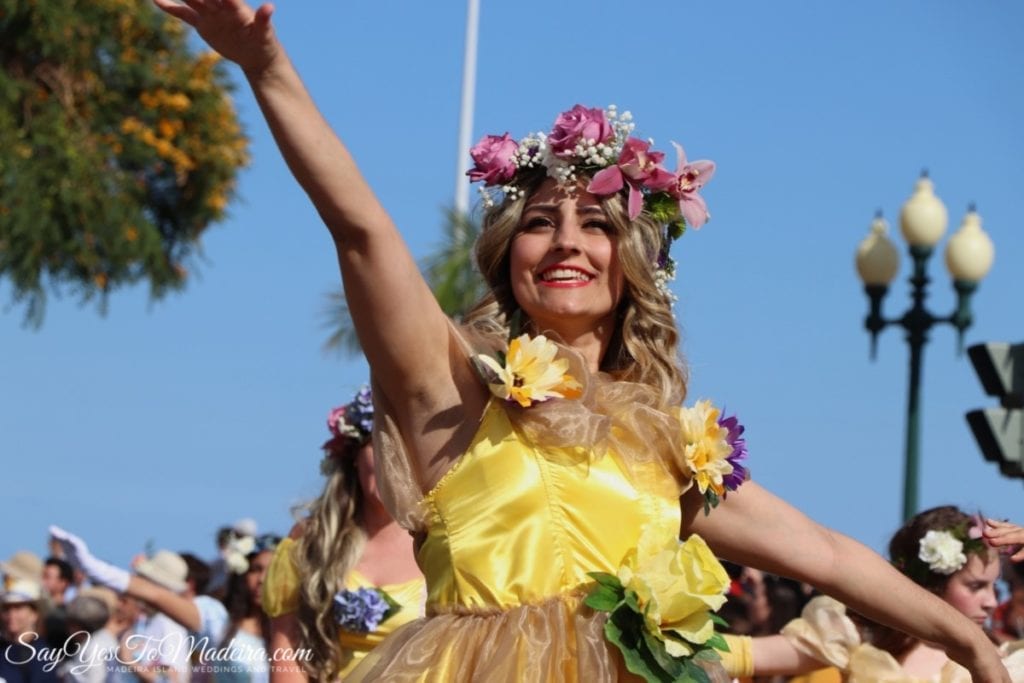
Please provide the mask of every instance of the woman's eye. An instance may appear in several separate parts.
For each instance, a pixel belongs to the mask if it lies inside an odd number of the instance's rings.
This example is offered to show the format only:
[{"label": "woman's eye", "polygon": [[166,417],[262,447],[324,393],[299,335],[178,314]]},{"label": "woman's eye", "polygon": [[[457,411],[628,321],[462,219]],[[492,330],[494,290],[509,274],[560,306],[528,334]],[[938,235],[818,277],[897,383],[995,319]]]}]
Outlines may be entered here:
[{"label": "woman's eye", "polygon": [[604,232],[612,232],[613,228],[609,222],[602,220],[592,220],[586,222],[584,226],[586,229],[597,230]]},{"label": "woman's eye", "polygon": [[552,221],[548,218],[543,216],[534,216],[526,219],[521,226],[520,229],[525,231],[541,229],[549,227],[552,225]]}]

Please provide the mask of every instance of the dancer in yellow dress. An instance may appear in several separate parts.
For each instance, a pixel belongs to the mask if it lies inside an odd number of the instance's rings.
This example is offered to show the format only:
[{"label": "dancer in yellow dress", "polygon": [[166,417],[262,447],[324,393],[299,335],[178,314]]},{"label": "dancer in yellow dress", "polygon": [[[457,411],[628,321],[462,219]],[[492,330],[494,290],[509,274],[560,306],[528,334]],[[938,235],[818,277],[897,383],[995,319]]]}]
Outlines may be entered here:
[{"label": "dancer in yellow dress", "polygon": [[[271,671],[272,683],[346,677],[365,655],[398,627],[423,615],[425,583],[413,557],[411,537],[392,520],[380,500],[373,465],[373,449],[370,443],[373,421],[373,409],[369,387],[362,387],[348,404],[331,410],[327,423],[333,437],[325,443],[321,471],[326,478],[321,494],[305,508],[305,517],[277,548],[263,586],[263,607],[271,619],[270,650],[295,654],[287,661],[277,661]],[[381,590],[395,604],[382,610]],[[309,652],[300,656],[299,649]]]},{"label": "dancer in yellow dress", "polygon": [[347,150],[320,115],[274,32],[269,3],[254,9],[240,0],[154,0],[164,11],[190,24],[218,52],[241,66],[290,169],[312,199],[336,244],[347,301],[374,380],[376,466],[384,500],[399,523],[417,537],[417,558],[428,582],[427,617],[401,627],[366,657],[349,678],[370,681],[614,681],[645,677],[699,680],[722,675],[713,652],[720,643],[711,613],[722,601],[728,578],[712,554],[807,581],[876,619],[947,646],[983,683],[1006,683],[1006,670],[981,630],[945,603],[909,582],[874,553],[844,536],[828,531],[751,482],[728,493],[739,481],[737,427],[704,402],[683,410],[686,382],[678,357],[678,335],[665,285],[673,270],[667,249],[685,225],[697,229],[708,217],[699,191],[714,170],[710,162],[688,162],[680,147],[675,171],[664,168],[662,154],[634,135],[627,115],[578,106],[560,116],[550,134],[525,137],[489,136],[475,147],[472,176],[498,195],[485,217],[476,259],[491,292],[459,330],[444,316],[399,233],[361,175]]},{"label": "dancer in yellow dress", "polygon": [[[727,637],[736,660],[746,660],[747,671],[763,675],[791,675],[829,664],[846,682],[859,683],[882,681],[889,683],[969,683],[971,675],[936,646],[887,627],[849,615],[844,605],[833,598],[823,596],[812,599],[799,618],[786,625],[779,636],[748,638]],[[941,506],[916,514],[893,535],[888,548],[894,566],[926,590],[938,596],[979,625],[987,624],[996,606],[995,584],[999,577],[1001,561],[997,548],[1013,549],[1018,540],[1024,540],[1019,526],[969,515],[954,506]],[[1013,683],[1024,683],[1024,641],[1004,645],[1000,651]],[[1024,560],[1019,548],[1012,558]]]}]

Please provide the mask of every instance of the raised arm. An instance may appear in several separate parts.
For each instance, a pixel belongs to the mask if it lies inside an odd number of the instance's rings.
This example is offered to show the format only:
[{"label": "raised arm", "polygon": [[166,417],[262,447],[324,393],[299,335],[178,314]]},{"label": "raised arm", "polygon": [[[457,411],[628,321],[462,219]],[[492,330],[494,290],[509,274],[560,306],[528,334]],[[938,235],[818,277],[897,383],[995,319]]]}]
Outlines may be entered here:
[{"label": "raised arm", "polygon": [[318,110],[270,24],[274,6],[266,3],[255,10],[240,0],[188,0],[184,5],[172,0],[154,0],[159,8],[196,28],[200,36],[215,50],[241,67],[287,164],[312,201],[335,241],[348,303],[361,342],[377,382],[400,413],[414,401],[437,410],[437,404],[451,403],[455,382],[445,350],[451,342],[447,322],[400,234],[360,173],[348,151]]},{"label": "raised arm", "polygon": [[707,516],[702,511],[702,500],[694,486],[683,498],[684,533],[698,532],[718,555],[732,561],[807,582],[869,618],[943,647],[950,657],[967,668],[977,683],[1009,683],[1010,679],[995,649],[982,630],[951,606],[918,586],[894,569],[881,557],[853,539],[821,526],[753,482],[748,482]]},{"label": "raised arm", "polygon": [[200,612],[193,600],[177,594],[155,583],[95,557],[81,538],[56,526],[49,527],[50,535],[59,542],[68,561],[75,567],[80,569],[92,583],[139,599],[160,611],[192,632],[201,632],[202,622]]}]

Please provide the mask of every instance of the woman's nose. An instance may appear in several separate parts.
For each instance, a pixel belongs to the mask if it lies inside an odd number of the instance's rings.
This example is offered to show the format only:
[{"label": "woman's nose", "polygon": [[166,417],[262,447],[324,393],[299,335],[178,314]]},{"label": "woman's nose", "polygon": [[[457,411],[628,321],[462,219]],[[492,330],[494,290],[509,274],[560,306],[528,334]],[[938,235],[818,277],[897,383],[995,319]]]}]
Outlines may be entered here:
[{"label": "woman's nose", "polygon": [[994,587],[990,587],[985,592],[983,606],[983,608],[989,611],[993,611],[998,605],[998,599],[997,599]]},{"label": "woman's nose", "polygon": [[557,250],[573,251],[579,249],[580,226],[575,217],[563,219],[555,229],[553,237],[552,247]]}]

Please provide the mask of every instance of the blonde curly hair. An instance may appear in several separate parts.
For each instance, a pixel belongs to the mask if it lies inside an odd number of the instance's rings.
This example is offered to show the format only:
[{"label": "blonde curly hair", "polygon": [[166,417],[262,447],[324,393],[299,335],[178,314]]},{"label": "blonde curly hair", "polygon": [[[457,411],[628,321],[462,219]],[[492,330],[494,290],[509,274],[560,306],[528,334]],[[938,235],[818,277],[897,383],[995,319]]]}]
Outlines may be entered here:
[{"label": "blonde curly hair", "polygon": [[[685,397],[687,382],[686,371],[678,350],[679,335],[668,298],[657,288],[653,265],[662,246],[662,226],[643,212],[634,221],[629,219],[622,193],[600,198],[603,209],[614,229],[619,259],[625,282],[625,291],[617,312],[618,325],[599,368],[619,380],[643,383],[655,390],[664,407],[679,405]],[[477,266],[490,290],[465,316],[464,322],[477,332],[494,339],[507,339],[512,318],[522,312],[513,295],[510,274],[510,248],[529,198],[546,179],[541,168],[537,173],[522,179],[522,194],[489,208],[483,218],[483,228],[475,248]],[[522,323],[527,327],[530,321],[523,319]]]},{"label": "blonde curly hair", "polygon": [[300,628],[300,647],[310,649],[312,656],[303,663],[310,677],[318,681],[335,680],[340,670],[351,660],[352,653],[339,646],[339,627],[330,606],[337,591],[343,588],[345,579],[360,557],[366,540],[360,515],[364,495],[360,487],[355,455],[362,446],[350,439],[325,458],[323,470],[327,478],[320,496],[302,508],[305,514],[302,524],[302,533],[294,548],[293,559],[300,581],[297,615]]}]

